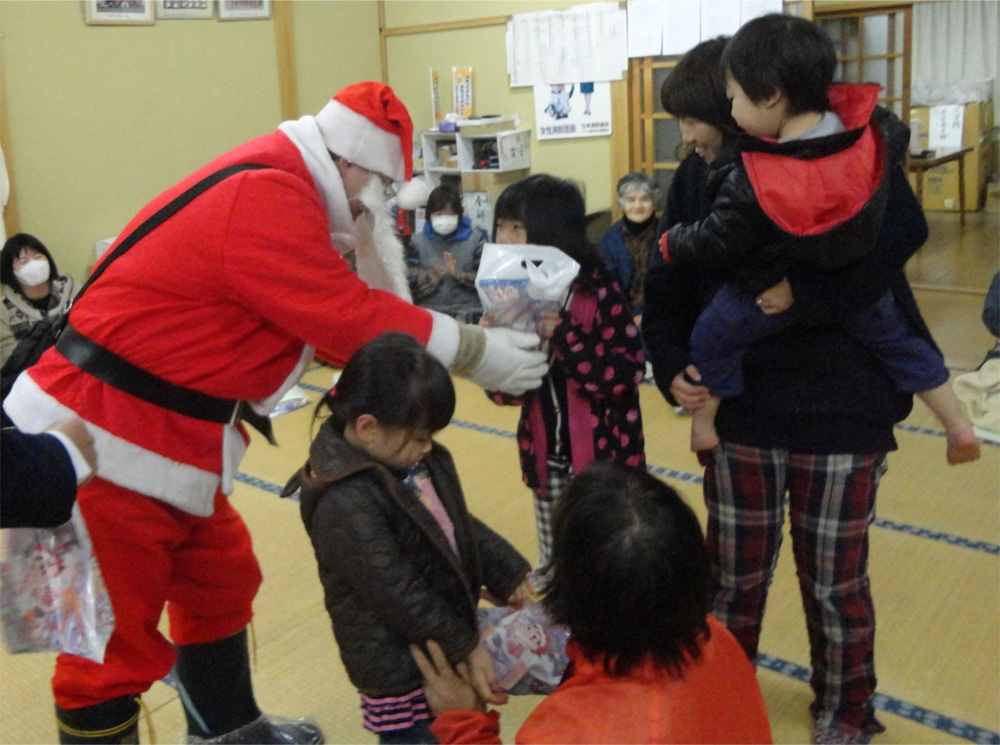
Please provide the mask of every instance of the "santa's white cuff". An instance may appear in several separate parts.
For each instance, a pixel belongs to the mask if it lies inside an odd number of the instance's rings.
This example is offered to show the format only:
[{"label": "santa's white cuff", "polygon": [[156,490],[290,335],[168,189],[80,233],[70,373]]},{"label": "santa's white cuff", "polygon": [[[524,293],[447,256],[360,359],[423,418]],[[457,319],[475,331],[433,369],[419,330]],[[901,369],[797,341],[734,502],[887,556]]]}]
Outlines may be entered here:
[{"label": "santa's white cuff", "polygon": [[53,436],[61,442],[70,457],[76,476],[76,480],[77,484],[81,484],[91,476],[93,472],[88,462],[71,438],[60,431],[50,430],[43,433]]},{"label": "santa's white cuff", "polygon": [[436,311],[428,310],[432,317],[433,322],[431,332],[426,347],[428,351],[446,367],[450,367],[454,361],[459,347],[459,324],[454,318]]}]

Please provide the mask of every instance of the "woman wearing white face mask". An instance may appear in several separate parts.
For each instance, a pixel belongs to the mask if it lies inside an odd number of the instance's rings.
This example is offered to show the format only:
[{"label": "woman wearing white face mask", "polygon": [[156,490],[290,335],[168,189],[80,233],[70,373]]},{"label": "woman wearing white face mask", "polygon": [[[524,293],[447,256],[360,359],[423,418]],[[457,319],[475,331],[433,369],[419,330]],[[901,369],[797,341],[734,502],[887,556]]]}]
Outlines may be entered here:
[{"label": "woman wearing white face mask", "polygon": [[430,271],[438,284],[432,292],[416,300],[418,305],[450,315],[463,322],[476,323],[482,313],[482,306],[475,285],[475,281],[483,246],[488,237],[482,229],[472,227],[469,218],[465,216],[459,195],[451,187],[439,186],[430,193],[426,208],[427,220],[423,229],[412,236],[411,245],[419,257],[421,266]]},{"label": "woman wearing white face mask", "polygon": [[50,315],[58,315],[64,312],[75,291],[74,281],[68,276],[59,274],[55,263],[45,245],[31,234],[19,233],[7,240],[0,252],[0,278],[3,294],[0,304],[0,364],[4,363],[13,351],[18,341],[26,335],[35,322]]}]

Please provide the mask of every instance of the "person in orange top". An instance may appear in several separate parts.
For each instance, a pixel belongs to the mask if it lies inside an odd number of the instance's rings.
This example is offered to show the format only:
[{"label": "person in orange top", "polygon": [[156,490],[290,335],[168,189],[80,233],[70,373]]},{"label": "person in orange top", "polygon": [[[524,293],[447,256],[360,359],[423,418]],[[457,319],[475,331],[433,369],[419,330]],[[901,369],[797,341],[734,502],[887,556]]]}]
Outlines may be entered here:
[{"label": "person in orange top", "polygon": [[[518,743],[768,743],[772,741],[765,705],[753,668],[733,635],[709,613],[709,565],[701,528],[693,512],[672,488],[640,469],[599,462],[575,477],[554,511],[553,575],[542,602],[555,622],[570,628],[569,666],[560,686],[535,709],[515,736]],[[430,728],[441,743],[499,743],[499,713],[487,710],[471,686],[467,666],[451,667],[436,642],[428,639],[425,651],[411,646],[411,651],[424,676],[424,693],[436,718]]]}]

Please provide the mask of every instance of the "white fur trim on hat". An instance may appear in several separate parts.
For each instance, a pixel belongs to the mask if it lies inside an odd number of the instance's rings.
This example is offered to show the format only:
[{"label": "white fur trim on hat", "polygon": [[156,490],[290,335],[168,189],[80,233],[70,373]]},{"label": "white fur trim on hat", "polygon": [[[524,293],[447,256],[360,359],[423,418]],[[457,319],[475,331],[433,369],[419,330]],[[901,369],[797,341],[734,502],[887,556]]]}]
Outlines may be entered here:
[{"label": "white fur trim on hat", "polygon": [[333,153],[364,168],[387,176],[396,181],[404,181],[406,177],[405,164],[400,137],[383,129],[355,111],[332,98],[314,118],[326,145]]},{"label": "white fur trim on hat", "polygon": [[396,197],[398,208],[405,210],[413,210],[426,205],[431,191],[430,186],[421,178],[417,178],[405,183],[397,192]]}]

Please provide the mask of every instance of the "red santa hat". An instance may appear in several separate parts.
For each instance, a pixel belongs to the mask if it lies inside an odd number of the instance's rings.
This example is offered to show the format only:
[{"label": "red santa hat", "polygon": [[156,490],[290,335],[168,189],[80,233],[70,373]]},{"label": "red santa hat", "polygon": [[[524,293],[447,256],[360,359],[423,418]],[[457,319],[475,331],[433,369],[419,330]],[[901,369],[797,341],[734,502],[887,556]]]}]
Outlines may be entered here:
[{"label": "red santa hat", "polygon": [[413,125],[406,108],[389,86],[373,81],[366,81],[346,87],[334,96],[319,113],[315,119],[327,148],[335,154],[366,169],[385,175],[398,182],[411,180],[412,174]]}]

